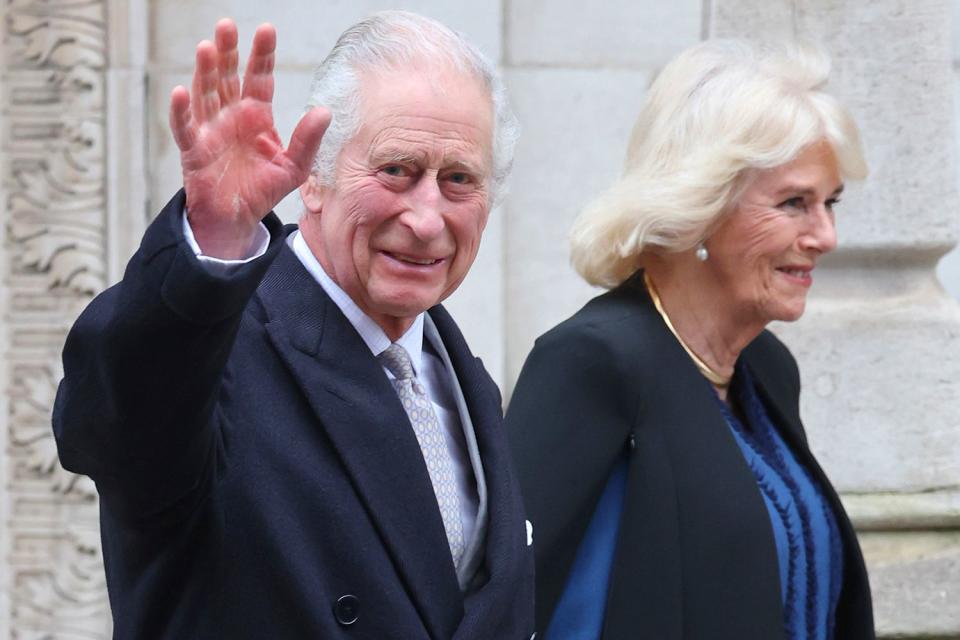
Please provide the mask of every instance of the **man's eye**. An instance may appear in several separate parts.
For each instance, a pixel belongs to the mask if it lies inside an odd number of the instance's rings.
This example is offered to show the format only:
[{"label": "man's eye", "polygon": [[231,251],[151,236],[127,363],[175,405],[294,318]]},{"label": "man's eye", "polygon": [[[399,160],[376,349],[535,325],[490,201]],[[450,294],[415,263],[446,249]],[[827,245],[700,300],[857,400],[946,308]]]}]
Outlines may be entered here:
[{"label": "man's eye", "polygon": [[459,185],[468,184],[471,180],[469,175],[465,173],[460,172],[456,172],[448,175],[447,179],[451,182]]},{"label": "man's eye", "polygon": [[841,202],[840,198],[831,198],[826,201],[824,205],[828,208],[827,209],[831,210],[837,205]]},{"label": "man's eye", "polygon": [[385,174],[392,177],[405,177],[409,175],[409,171],[404,167],[400,165],[390,165],[383,167],[380,171]]}]

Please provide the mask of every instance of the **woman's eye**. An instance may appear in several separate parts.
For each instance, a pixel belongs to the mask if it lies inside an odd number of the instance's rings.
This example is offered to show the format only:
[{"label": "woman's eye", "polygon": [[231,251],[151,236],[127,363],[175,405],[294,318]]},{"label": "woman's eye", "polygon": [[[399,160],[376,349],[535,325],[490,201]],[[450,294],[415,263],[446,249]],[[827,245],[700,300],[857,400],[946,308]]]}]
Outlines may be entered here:
[{"label": "woman's eye", "polygon": [[802,197],[797,196],[788,199],[782,202],[778,206],[778,208],[791,208],[789,209],[803,208],[805,205],[804,201]]},{"label": "woman's eye", "polygon": [[842,201],[838,198],[831,198],[825,202],[825,205],[827,209],[831,210]]}]

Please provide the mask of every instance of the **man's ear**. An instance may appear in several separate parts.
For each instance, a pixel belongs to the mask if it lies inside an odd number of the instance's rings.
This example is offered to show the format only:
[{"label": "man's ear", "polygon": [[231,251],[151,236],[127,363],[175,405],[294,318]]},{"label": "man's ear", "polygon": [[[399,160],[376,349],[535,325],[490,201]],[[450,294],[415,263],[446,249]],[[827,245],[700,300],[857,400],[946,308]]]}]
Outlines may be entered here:
[{"label": "man's ear", "polygon": [[325,188],[321,183],[319,176],[315,173],[311,173],[307,180],[300,186],[299,191],[307,211],[312,214],[317,214],[321,213]]}]

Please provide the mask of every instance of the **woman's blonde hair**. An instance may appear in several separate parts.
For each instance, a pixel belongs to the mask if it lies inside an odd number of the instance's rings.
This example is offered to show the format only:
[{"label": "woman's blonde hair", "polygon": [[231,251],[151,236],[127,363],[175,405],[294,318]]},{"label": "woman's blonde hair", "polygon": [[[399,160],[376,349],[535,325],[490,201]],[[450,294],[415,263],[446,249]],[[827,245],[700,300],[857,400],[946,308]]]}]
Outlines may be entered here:
[{"label": "woman's blonde hair", "polygon": [[856,124],[846,109],[834,98],[822,90],[830,73],[830,57],[811,45],[795,45],[788,49],[757,48],[741,41],[715,40],[703,42],[682,53],[665,67],[653,83],[632,132],[622,177],[581,212],[571,231],[571,259],[574,267],[589,283],[610,288],[618,285],[636,271],[640,257],[650,246],[673,252],[689,250],[705,239],[720,217],[732,208],[744,188],[746,171],[778,167],[793,160],[808,146],[824,139],[831,145],[844,178],[861,179],[868,173]]}]

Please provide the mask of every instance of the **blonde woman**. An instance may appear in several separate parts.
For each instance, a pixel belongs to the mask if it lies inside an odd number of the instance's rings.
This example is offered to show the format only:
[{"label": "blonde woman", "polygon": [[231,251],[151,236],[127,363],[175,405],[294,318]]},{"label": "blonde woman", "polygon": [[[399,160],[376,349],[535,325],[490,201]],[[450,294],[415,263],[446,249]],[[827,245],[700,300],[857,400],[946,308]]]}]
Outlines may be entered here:
[{"label": "blonde woman", "polygon": [[837,100],[822,91],[830,69],[826,56],[811,49],[758,50],[742,43],[713,41],[689,49],[667,66],[652,86],[633,133],[623,177],[581,214],[572,232],[572,263],[588,282],[610,289],[538,340],[523,369],[507,415],[508,430],[535,539],[538,629],[548,639],[589,638],[857,640],[874,638],[869,584],[855,534],[834,489],[809,450],[799,415],[799,375],[792,354],[766,327],[769,322],[800,319],[819,259],[836,247],[834,213],[846,180],[864,178],[866,169],[855,122]]}]

